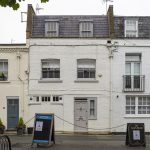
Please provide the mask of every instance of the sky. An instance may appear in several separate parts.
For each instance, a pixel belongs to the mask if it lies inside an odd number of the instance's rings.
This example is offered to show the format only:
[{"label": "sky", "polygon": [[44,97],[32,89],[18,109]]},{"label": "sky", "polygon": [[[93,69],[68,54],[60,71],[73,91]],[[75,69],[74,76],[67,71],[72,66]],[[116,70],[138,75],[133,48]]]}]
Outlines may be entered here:
[{"label": "sky", "polygon": [[[104,0],[51,0],[47,3],[40,3],[40,0],[24,0],[26,1],[20,3],[20,8],[16,11],[12,10],[12,8],[6,7],[7,8],[0,7],[0,44],[22,43],[26,43],[26,36],[25,38],[26,30],[26,22],[22,22],[21,21],[21,12],[27,12],[27,6],[28,4],[32,4],[35,10],[37,3],[40,8],[42,8],[37,15],[105,15],[106,13],[106,4],[102,1]],[[149,8],[150,4],[150,0],[113,0],[113,2],[108,2],[107,5],[113,5],[114,7],[114,15],[121,16],[150,16],[150,10]],[[25,21],[26,20],[26,16],[24,13],[23,15],[23,20]]]}]

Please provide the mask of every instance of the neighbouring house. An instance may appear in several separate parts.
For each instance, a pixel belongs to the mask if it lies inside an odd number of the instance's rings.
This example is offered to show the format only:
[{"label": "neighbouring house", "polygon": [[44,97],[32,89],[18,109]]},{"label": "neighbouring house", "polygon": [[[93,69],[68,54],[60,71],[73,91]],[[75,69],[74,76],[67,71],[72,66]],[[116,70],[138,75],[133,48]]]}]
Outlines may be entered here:
[{"label": "neighbouring house", "polygon": [[28,87],[28,49],[26,45],[27,44],[0,44],[0,95],[0,117],[6,127],[7,130],[15,130],[20,116],[26,119],[26,117],[25,113],[28,109],[27,105],[28,91],[27,85]]},{"label": "neighbouring house", "polygon": [[[114,39],[117,44],[117,51],[113,53],[112,68],[113,68],[112,75],[113,82],[112,88],[113,90],[112,95],[112,126],[118,126],[119,123],[125,124],[130,123],[145,123],[145,132],[150,132],[149,123],[150,125],[150,58],[149,60],[150,52],[150,16],[121,16],[117,17],[117,15],[114,20],[115,34],[115,39]],[[126,132],[126,126],[121,126],[123,127],[113,129],[112,132]]]},{"label": "neighbouring house", "polygon": [[[110,6],[106,15],[90,15],[92,16],[80,15],[76,16],[70,15],[61,16],[49,15],[36,15],[31,5],[28,5],[27,20],[27,28],[26,32],[27,38],[27,42],[29,46],[29,85],[28,114],[28,119],[32,118],[37,113],[55,113],[55,126],[56,131],[76,132],[98,132],[102,133],[119,132],[126,132],[126,124],[129,123],[140,122],[145,123],[146,128],[146,132],[150,132],[149,124],[150,110],[150,88],[149,84],[150,80],[149,73],[149,50],[150,46],[149,42],[150,32],[150,17],[144,17],[133,16],[129,17],[123,16],[113,16],[113,6]],[[28,124],[33,127],[33,120]]]}]

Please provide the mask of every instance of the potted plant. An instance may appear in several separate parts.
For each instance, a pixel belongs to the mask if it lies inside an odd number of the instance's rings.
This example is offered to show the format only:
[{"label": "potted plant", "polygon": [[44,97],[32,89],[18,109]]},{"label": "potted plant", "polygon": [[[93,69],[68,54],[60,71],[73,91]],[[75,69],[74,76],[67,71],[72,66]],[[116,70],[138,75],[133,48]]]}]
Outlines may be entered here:
[{"label": "potted plant", "polygon": [[33,127],[28,127],[27,130],[28,135],[29,134],[33,134]]},{"label": "potted plant", "polygon": [[26,126],[24,123],[24,121],[22,117],[20,117],[16,128],[17,128],[17,134],[20,135],[25,134]]},{"label": "potted plant", "polygon": [[5,130],[5,127],[1,119],[0,120],[0,134],[3,134]]},{"label": "potted plant", "polygon": [[0,80],[3,81],[4,81],[6,77],[5,76],[3,72],[0,72]]}]

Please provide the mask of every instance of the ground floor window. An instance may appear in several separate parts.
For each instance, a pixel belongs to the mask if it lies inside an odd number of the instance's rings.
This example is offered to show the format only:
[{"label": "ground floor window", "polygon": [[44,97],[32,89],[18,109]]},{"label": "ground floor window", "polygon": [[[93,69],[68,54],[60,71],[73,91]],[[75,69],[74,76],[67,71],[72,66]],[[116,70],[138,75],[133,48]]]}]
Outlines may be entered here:
[{"label": "ground floor window", "polygon": [[126,114],[150,114],[150,96],[126,96]]},{"label": "ground floor window", "polygon": [[95,98],[88,98],[89,111],[88,109],[89,113],[89,119],[96,119],[97,117],[97,99]]}]

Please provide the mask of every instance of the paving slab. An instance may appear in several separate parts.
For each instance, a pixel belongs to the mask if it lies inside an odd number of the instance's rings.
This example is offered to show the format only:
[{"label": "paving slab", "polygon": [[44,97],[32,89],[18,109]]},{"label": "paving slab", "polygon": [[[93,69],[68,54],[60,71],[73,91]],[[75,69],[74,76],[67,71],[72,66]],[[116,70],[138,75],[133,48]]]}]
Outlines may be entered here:
[{"label": "paving slab", "polygon": [[56,135],[56,144],[50,147],[44,146],[46,147],[37,147],[37,145],[35,143],[33,148],[31,148],[32,139],[32,135],[25,135],[21,136],[13,135],[9,135],[12,145],[12,150],[37,150],[44,150],[48,149],[55,150],[150,150],[150,135],[146,136],[146,147],[141,146],[135,147],[130,147],[125,145],[125,135],[67,135],[59,134],[61,135]]}]

